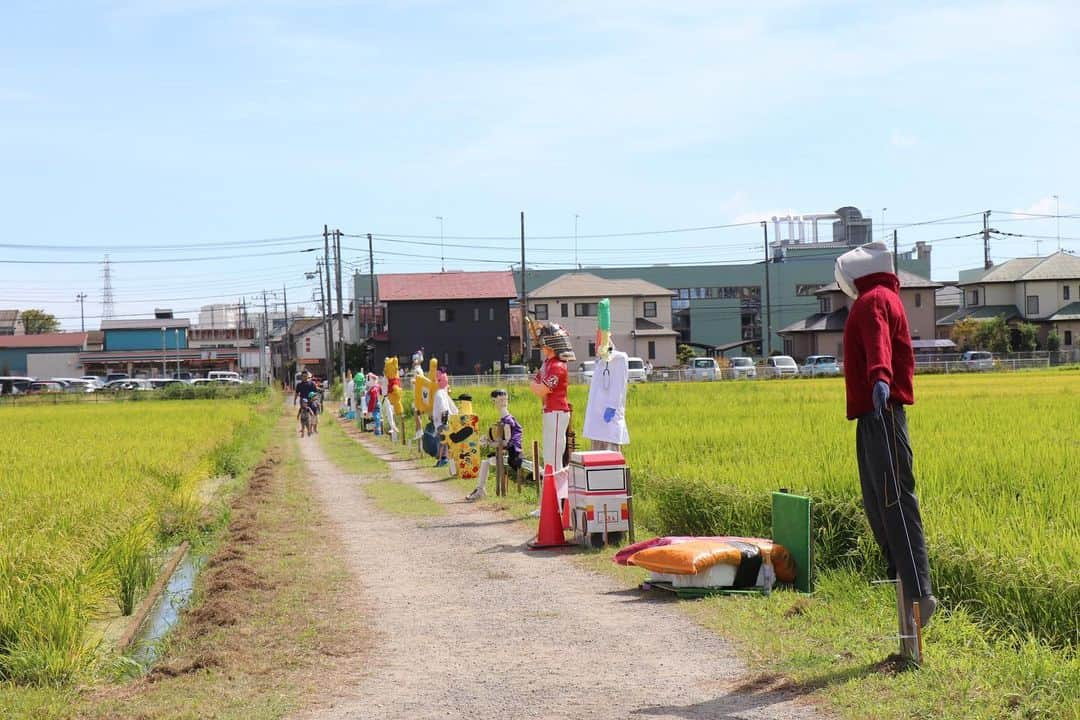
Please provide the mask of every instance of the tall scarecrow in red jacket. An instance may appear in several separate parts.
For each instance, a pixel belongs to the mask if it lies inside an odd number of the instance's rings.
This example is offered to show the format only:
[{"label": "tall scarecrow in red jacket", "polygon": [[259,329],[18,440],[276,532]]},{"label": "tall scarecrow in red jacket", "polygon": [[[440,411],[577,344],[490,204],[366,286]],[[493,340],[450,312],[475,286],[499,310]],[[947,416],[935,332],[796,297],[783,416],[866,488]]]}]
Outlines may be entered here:
[{"label": "tall scarecrow in red jacket", "polygon": [[899,279],[893,271],[892,256],[884,243],[875,242],[853,249],[836,259],[835,278],[842,291],[854,300],[845,325],[843,337],[844,365],[848,420],[857,420],[856,447],[863,503],[870,527],[887,563],[889,578],[900,578],[905,603],[909,608],[913,599],[919,601],[922,624],[926,624],[938,604],[932,593],[925,538],[913,473],[913,456],[904,406],[914,403],[913,388],[914,355],[906,313],[901,300]]}]

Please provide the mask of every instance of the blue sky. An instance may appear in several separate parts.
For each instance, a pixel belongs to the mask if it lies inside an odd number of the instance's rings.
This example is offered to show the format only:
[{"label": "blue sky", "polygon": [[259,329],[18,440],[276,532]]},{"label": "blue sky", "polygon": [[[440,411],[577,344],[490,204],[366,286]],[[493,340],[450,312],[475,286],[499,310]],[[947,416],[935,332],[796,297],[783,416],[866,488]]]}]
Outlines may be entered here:
[{"label": "blue sky", "polygon": [[[87,292],[88,326],[96,327],[101,297],[100,261],[107,248],[114,260],[159,259],[155,264],[114,264],[113,282],[118,314],[147,314],[156,304],[182,311],[288,286],[290,303],[312,297],[303,273],[315,263],[306,240],[262,246],[225,243],[316,234],[325,223],[349,233],[376,232],[376,271],[438,270],[439,246],[405,244],[386,235],[439,236],[442,215],[448,268],[494,269],[518,256],[513,240],[451,240],[455,237],[516,237],[519,209],[526,212],[528,234],[563,239],[530,241],[530,263],[571,261],[576,214],[582,263],[728,262],[758,257],[759,227],[615,238],[588,236],[747,222],[781,212],[825,212],[851,204],[891,226],[994,209],[991,224],[1007,232],[1043,236],[1040,253],[1056,248],[1057,220],[1004,213],[1079,214],[1080,6],[1068,2],[891,3],[786,1],[762,3],[690,2],[358,2],[306,0],[7,1],[0,10],[0,207],[5,218],[0,260],[88,260],[82,265],[0,263],[0,307],[44,307],[78,329],[77,291]],[[958,269],[982,264],[979,239],[946,240],[982,227],[973,215],[946,223],[900,228],[900,245],[934,239],[934,279],[954,279]],[[994,260],[1035,253],[1034,237],[995,239]],[[1063,247],[1080,252],[1080,218],[1062,218]],[[366,240],[346,238],[344,257],[352,264],[366,259]],[[168,260],[226,255],[246,257],[180,263]]]}]

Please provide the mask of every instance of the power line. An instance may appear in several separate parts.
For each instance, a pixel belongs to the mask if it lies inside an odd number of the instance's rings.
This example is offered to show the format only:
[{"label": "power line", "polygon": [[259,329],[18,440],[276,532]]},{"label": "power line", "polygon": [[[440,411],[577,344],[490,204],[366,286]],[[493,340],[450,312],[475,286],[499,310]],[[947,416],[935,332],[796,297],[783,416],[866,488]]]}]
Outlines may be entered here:
[{"label": "power line", "polygon": [[[109,260],[110,264],[146,264],[188,262],[197,262],[218,260],[287,255],[317,251],[319,249],[314,247],[301,250],[291,250],[275,252],[219,256],[209,256],[190,258],[169,258],[126,260]],[[100,261],[82,260],[24,260],[0,259],[0,263],[7,264],[36,265],[78,265],[101,264]]]}]

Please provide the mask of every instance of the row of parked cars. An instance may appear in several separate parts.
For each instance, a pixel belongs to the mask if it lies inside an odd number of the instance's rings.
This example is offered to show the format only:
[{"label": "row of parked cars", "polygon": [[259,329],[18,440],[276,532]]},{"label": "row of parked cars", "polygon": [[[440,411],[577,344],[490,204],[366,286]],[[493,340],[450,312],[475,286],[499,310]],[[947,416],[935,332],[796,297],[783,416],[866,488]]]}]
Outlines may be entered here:
[{"label": "row of parked cars", "polygon": [[791,356],[781,355],[765,357],[759,365],[751,357],[734,357],[729,360],[730,366],[725,369],[721,368],[715,359],[710,357],[696,357],[691,359],[688,365],[688,370],[691,378],[697,380],[714,380],[724,378],[737,379],[763,377],[824,376],[841,375],[843,370],[833,355],[809,355],[800,367]]},{"label": "row of parked cars", "polygon": [[243,381],[238,373],[227,371],[211,371],[206,378],[193,378],[183,373],[179,376],[159,378],[134,378],[122,373],[114,373],[107,376],[88,375],[79,377],[60,377],[41,379],[25,376],[0,376],[0,395],[29,395],[55,393],[82,393],[105,392],[147,391],[178,384],[239,384]]}]

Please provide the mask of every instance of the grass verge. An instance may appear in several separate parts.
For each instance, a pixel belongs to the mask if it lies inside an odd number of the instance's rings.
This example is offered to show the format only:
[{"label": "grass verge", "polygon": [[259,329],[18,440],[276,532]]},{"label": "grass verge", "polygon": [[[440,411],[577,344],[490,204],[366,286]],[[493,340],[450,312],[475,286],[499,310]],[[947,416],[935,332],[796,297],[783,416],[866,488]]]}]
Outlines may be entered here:
[{"label": "grass verge", "polygon": [[365,653],[367,640],[356,599],[341,591],[347,572],[341,560],[343,550],[318,510],[291,434],[291,417],[277,424],[277,433],[290,439],[271,451],[230,505],[228,523],[220,541],[212,546],[209,559],[197,582],[195,602],[166,642],[163,660],[149,673],[136,679],[76,688],[25,688],[0,686],[0,717],[16,720],[58,720],[130,717],[148,720],[213,717],[223,719],[268,720],[284,716],[334,682],[340,658]]},{"label": "grass verge", "polygon": [[[1034,639],[1011,640],[1012,633],[991,633],[963,608],[936,616],[925,636],[925,663],[922,669],[904,672],[889,656],[896,651],[895,603],[891,587],[872,586],[857,572],[838,569],[820,573],[817,593],[810,597],[783,591],[764,597],[718,597],[695,601],[673,601],[702,625],[735,642],[754,673],[748,690],[760,695],[762,706],[798,694],[845,717],[881,720],[928,718],[999,720],[1018,718],[1060,718],[1080,720],[1080,657],[1073,653],[1055,650]],[[645,577],[642,570],[612,564],[613,549],[576,553],[574,561],[607,575],[631,589]],[[525,487],[520,494],[512,484],[507,498],[493,497],[493,482],[489,482],[486,504],[520,518],[537,505],[535,488]],[[413,447],[386,442],[384,447],[404,459],[429,460]],[[445,481],[466,495],[475,485],[475,481],[452,478]],[[423,468],[429,475],[446,478],[444,469]],[[650,535],[639,530],[639,540]]]}]

